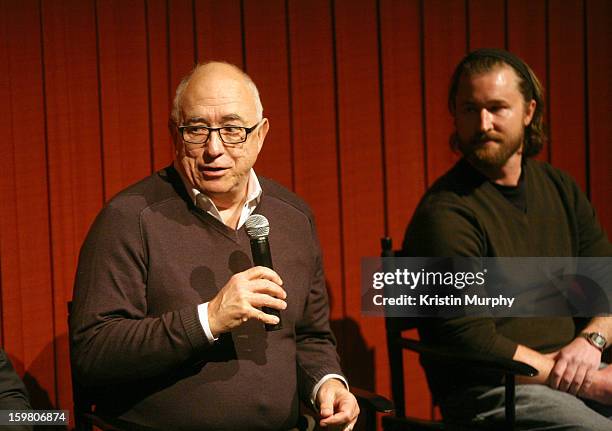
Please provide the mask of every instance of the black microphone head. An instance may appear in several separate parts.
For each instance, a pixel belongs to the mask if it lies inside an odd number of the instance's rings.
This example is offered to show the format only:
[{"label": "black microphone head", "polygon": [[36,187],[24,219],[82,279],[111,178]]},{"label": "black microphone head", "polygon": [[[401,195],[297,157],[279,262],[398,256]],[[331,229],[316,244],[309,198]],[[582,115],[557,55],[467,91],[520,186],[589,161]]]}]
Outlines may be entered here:
[{"label": "black microphone head", "polygon": [[253,214],[246,219],[245,225],[246,231],[250,239],[255,239],[265,237],[269,235],[270,228],[269,223],[266,217],[260,214]]}]

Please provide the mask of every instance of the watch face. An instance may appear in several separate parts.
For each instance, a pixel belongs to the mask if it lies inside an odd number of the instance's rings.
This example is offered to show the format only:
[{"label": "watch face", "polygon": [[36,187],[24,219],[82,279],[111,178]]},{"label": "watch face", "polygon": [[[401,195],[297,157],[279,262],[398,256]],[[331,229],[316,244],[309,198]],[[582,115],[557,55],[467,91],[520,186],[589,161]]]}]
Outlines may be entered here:
[{"label": "watch face", "polygon": [[606,345],[606,340],[601,334],[595,333],[590,333],[589,336],[592,342],[596,345],[602,348]]}]

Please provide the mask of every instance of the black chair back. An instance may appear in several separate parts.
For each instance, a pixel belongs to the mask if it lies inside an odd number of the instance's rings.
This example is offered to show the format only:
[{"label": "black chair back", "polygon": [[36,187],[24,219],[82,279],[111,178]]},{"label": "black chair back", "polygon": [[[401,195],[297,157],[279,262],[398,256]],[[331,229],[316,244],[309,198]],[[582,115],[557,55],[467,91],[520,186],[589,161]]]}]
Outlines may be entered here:
[{"label": "black chair back", "polygon": [[[499,427],[508,430],[514,430],[515,422],[515,375],[534,377],[539,372],[530,365],[510,359],[486,357],[472,352],[464,352],[437,346],[425,345],[416,340],[408,339],[402,336],[402,331],[418,328],[418,318],[403,317],[399,318],[386,316],[385,320],[388,354],[390,367],[392,395],[396,413],[394,417],[383,417],[383,426],[385,431],[406,430],[444,430],[443,422],[427,421],[406,417],[405,404],[403,354],[403,350],[408,349],[438,360],[450,361],[454,363],[464,363],[468,366],[474,366],[503,373],[505,382],[505,423]],[[381,241],[381,258],[402,257],[402,252],[393,250],[392,240],[385,236]],[[394,272],[393,259],[383,259],[383,271],[388,272]],[[453,429],[464,429],[461,424],[453,424]],[[471,430],[474,426],[468,425],[466,429]]]},{"label": "black chair back", "polygon": [[[392,397],[395,407],[395,412],[396,416],[401,418],[405,417],[404,369],[403,364],[403,349],[397,342],[401,337],[402,331],[415,328],[415,322],[411,319],[406,319],[385,317],[386,336],[388,357],[390,368]],[[384,258],[392,258],[396,256],[396,252],[393,250],[392,239],[388,237],[381,238],[381,256],[383,259],[383,268],[387,273],[391,269],[389,259]]]}]

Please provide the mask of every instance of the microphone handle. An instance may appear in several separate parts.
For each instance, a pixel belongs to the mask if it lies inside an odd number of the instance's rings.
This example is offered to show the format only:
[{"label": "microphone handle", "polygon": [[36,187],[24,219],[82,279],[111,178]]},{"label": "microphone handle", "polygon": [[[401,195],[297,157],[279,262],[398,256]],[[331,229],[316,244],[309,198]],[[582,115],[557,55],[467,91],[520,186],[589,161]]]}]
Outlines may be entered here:
[{"label": "microphone handle", "polygon": [[[272,259],[269,244],[267,237],[258,237],[260,238],[255,238],[250,241],[253,259],[255,266],[264,266],[273,269]],[[276,316],[280,319],[278,324],[265,324],[266,331],[274,331],[282,329],[282,322],[279,310],[269,307],[262,307],[262,311],[267,314]]]}]

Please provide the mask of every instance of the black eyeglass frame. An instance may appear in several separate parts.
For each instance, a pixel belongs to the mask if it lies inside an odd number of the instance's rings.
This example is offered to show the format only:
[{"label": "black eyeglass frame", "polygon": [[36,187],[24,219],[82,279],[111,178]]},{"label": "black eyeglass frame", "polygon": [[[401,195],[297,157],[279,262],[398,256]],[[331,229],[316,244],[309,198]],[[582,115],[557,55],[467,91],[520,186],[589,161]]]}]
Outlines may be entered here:
[{"label": "black eyeglass frame", "polygon": [[[263,119],[251,127],[235,126],[229,126],[219,127],[215,128],[201,125],[190,125],[176,126],[179,132],[183,141],[190,144],[197,145],[203,145],[207,143],[212,133],[217,132],[219,137],[223,144],[229,146],[238,145],[242,143],[246,142],[250,133],[251,133],[259,126],[263,123]],[[186,140],[184,136],[184,130],[185,130],[194,128],[206,129],[209,132],[206,138],[203,142],[194,142]],[[245,133],[244,139],[242,141],[234,142],[226,142],[220,131],[227,128],[234,129],[243,129]]]}]

